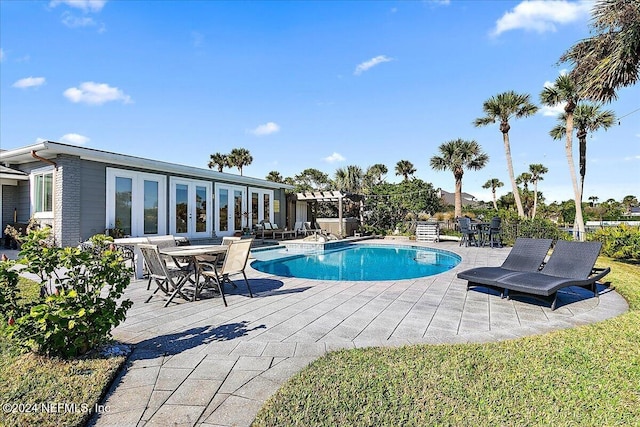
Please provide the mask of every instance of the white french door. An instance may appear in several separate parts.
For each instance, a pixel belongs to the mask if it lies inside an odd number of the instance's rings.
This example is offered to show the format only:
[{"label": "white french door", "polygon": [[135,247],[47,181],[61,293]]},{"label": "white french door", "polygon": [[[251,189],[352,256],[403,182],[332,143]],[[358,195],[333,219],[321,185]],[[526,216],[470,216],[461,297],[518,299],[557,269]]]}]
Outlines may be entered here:
[{"label": "white french door", "polygon": [[274,216],[273,214],[274,210],[273,206],[274,202],[273,190],[269,190],[256,188],[249,188],[250,200],[249,211],[250,227],[252,227],[259,223],[260,221],[273,222]]},{"label": "white french door", "polygon": [[172,235],[183,236],[189,238],[204,238],[212,236],[213,213],[212,192],[212,187],[211,182],[172,177],[170,179],[170,230]]},{"label": "white french door", "polygon": [[246,187],[219,183],[215,183],[215,196],[216,200],[215,221],[215,227],[216,235],[221,236],[230,236],[237,232],[241,232],[243,228],[248,226],[248,217],[246,195]]}]

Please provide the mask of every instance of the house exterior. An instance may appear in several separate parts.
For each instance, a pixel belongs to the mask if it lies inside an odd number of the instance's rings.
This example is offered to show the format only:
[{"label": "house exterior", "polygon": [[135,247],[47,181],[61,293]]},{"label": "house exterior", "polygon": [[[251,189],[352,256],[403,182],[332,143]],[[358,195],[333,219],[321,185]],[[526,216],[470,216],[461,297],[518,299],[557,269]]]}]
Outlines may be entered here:
[{"label": "house exterior", "polygon": [[40,223],[52,227],[56,243],[61,246],[73,246],[97,233],[121,231],[124,235],[135,237],[172,234],[193,239],[202,239],[237,234],[263,220],[285,225],[287,220],[285,190],[294,188],[289,185],[226,173],[49,141],[45,141],[30,146],[0,151],[0,222],[3,232],[7,224],[28,222],[32,216]]},{"label": "house exterior", "polygon": [[[445,206],[453,206],[455,202],[455,193],[451,193],[438,188],[438,195],[442,201]],[[461,196],[461,203],[463,207],[476,205],[478,202],[474,196],[468,193],[462,192]]]}]

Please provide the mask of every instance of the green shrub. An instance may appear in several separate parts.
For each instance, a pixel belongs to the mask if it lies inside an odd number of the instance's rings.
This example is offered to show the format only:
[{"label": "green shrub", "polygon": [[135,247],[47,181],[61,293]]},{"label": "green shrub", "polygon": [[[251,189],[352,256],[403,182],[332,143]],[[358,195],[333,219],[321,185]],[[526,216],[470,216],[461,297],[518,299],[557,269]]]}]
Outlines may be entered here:
[{"label": "green shrub", "polygon": [[[59,248],[52,245],[49,239],[50,229],[30,231],[22,240],[21,260],[17,262],[9,261],[0,263],[0,310],[4,326],[1,331],[22,348],[42,354],[65,357],[77,356],[97,347],[109,338],[111,330],[125,319],[126,311],[133,305],[129,299],[118,303],[130,281],[131,269],[126,267],[119,253],[108,249],[98,253],[82,251],[76,248]],[[40,296],[26,304],[21,304],[17,275],[13,269],[20,267],[40,277]]]},{"label": "green shrub", "polygon": [[561,239],[566,240],[571,239],[570,235],[560,230],[555,223],[546,219],[539,218],[531,219],[523,219],[511,218],[502,220],[502,235],[503,243],[511,245],[517,237],[542,238],[548,238],[556,240]]},{"label": "green shrub", "polygon": [[613,258],[625,260],[640,260],[640,227],[631,227],[624,224],[616,227],[606,227],[598,230],[588,235],[588,240],[592,240],[601,241],[603,245],[602,250],[602,254]]}]

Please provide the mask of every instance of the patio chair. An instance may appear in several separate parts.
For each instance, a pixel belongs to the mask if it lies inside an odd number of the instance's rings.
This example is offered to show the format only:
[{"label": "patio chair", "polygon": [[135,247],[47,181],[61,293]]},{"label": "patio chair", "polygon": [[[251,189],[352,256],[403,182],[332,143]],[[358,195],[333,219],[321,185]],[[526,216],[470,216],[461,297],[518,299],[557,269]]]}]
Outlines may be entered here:
[{"label": "patio chair", "polygon": [[488,235],[489,245],[493,248],[495,243],[498,247],[502,247],[501,234],[501,218],[497,217],[493,217],[491,221],[489,227],[489,231]]},{"label": "patio chair", "polygon": [[512,249],[503,263],[500,267],[478,267],[463,271],[457,274],[458,278],[467,280],[467,291],[472,287],[484,287],[491,289],[498,290],[503,298],[504,296],[504,289],[498,285],[497,280],[503,277],[522,272],[537,272],[540,268],[551,246],[552,239],[517,238]]},{"label": "patio chair", "polygon": [[[213,268],[210,264],[216,264],[217,266],[221,266],[223,262],[226,255],[224,253],[219,255],[206,255],[196,256],[196,260],[197,260],[199,264],[205,264],[211,268]],[[221,244],[223,246],[230,246],[232,242],[241,240],[241,237],[231,236],[223,236]]]},{"label": "patio chair", "polygon": [[496,279],[497,285],[507,290],[509,299],[515,296],[525,296],[551,303],[551,311],[557,307],[558,291],[564,288],[574,286],[585,288],[593,292],[594,297],[598,297],[597,282],[610,272],[610,268],[599,269],[593,268],[602,246],[601,242],[581,242],[558,240],[552,253],[544,267],[538,272],[526,272],[513,274]]},{"label": "patio chair", "polygon": [[464,217],[458,219],[459,228],[462,235],[459,246],[463,244],[468,247],[469,245],[473,245],[478,246],[478,231],[472,228],[470,218]]},{"label": "patio chair", "polygon": [[173,299],[177,294],[185,299],[189,299],[182,291],[184,285],[189,281],[189,277],[192,271],[181,268],[172,268],[168,266],[165,260],[161,255],[157,245],[147,244],[139,244],[139,248],[144,258],[145,263],[147,267],[150,282],[155,281],[157,288],[145,302],[148,303],[157,292],[161,290],[166,295],[170,296],[164,306],[166,307]]},{"label": "patio chair", "polygon": [[312,227],[312,223],[309,221],[303,223],[303,231],[305,235],[321,233],[324,231],[321,228],[317,227],[316,228]]},{"label": "patio chair", "polygon": [[224,305],[227,306],[226,299],[224,293],[224,283],[232,284],[235,288],[235,284],[229,279],[230,276],[242,274],[251,298],[254,298],[245,272],[248,261],[253,238],[230,242],[223,264],[220,268],[216,268],[212,270],[206,270],[201,273],[205,278],[211,278],[216,284],[217,289],[222,296]]}]

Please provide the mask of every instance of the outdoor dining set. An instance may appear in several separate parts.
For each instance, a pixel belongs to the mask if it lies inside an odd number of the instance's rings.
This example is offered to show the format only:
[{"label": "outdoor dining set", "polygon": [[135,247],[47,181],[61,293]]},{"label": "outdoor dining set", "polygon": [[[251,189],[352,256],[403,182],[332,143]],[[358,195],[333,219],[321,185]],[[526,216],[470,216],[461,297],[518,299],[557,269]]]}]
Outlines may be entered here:
[{"label": "outdoor dining set", "polygon": [[479,221],[473,221],[467,217],[460,217],[458,221],[459,230],[462,235],[459,245],[483,247],[481,246],[498,247],[502,247],[501,232],[501,219],[497,217],[492,218],[489,222]]},{"label": "outdoor dining set", "polygon": [[[119,239],[103,243],[111,249],[119,251],[124,259],[130,261],[134,267],[134,274],[139,278],[144,277],[148,278],[147,291],[154,284],[156,288],[146,301],[147,303],[160,292],[163,298],[166,298],[165,307],[169,305],[176,296],[193,302],[206,292],[210,295],[221,297],[225,306],[227,306],[224,290],[225,284],[237,287],[229,277],[242,274],[250,296],[254,297],[245,273],[253,238],[223,237],[221,244],[191,245],[185,239],[177,239],[172,235],[151,237],[140,239]],[[80,249],[95,251],[101,250],[100,245],[83,243]],[[139,260],[143,262],[141,269]]]}]

